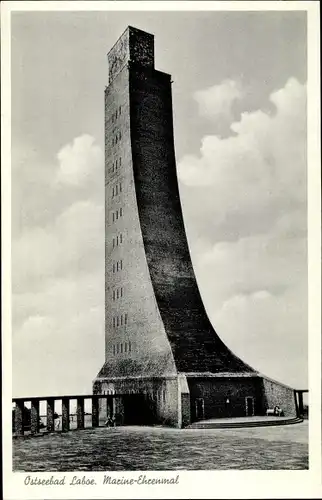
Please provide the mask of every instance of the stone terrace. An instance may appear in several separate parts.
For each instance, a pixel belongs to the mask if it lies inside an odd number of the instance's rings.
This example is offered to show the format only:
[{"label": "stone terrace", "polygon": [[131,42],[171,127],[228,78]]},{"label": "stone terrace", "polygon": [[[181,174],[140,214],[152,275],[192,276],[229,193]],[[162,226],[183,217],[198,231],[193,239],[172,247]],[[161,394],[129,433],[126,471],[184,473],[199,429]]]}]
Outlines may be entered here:
[{"label": "stone terrace", "polygon": [[49,434],[38,437],[13,439],[13,471],[37,472],[42,471],[94,471],[167,470],[214,470],[251,469],[255,470],[308,469],[308,420],[298,424],[287,426],[265,428],[213,429],[189,429],[181,430],[170,428],[148,427],[126,427],[86,429],[82,431]]}]

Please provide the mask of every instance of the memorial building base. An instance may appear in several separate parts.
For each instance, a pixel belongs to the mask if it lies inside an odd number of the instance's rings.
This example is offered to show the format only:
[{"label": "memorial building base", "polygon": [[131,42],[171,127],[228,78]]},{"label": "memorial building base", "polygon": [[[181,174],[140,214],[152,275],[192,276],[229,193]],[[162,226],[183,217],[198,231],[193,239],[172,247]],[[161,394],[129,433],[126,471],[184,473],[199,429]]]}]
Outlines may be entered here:
[{"label": "memorial building base", "polygon": [[294,391],[261,375],[232,352],[219,337],[208,316],[202,300],[191,260],[182,212],[177,175],[174,140],[171,75],[155,69],[154,52],[154,36],[129,26],[108,53],[109,78],[104,95],[105,117],[104,121],[105,139],[105,361],[94,382],[93,393],[101,395],[101,414],[106,416],[106,424],[133,425],[168,425],[181,428],[199,420],[265,415],[267,410],[279,406],[286,416],[296,416],[297,411]]},{"label": "memorial building base", "polygon": [[221,418],[248,417],[266,415],[266,410],[279,406],[283,411],[285,417],[296,417],[298,412],[294,390],[287,386],[263,376],[254,374],[202,374],[196,373],[158,378],[136,377],[130,378],[96,379],[94,383],[93,392],[105,396],[101,401],[101,414],[114,418],[117,425],[162,425],[183,428],[196,421]]}]

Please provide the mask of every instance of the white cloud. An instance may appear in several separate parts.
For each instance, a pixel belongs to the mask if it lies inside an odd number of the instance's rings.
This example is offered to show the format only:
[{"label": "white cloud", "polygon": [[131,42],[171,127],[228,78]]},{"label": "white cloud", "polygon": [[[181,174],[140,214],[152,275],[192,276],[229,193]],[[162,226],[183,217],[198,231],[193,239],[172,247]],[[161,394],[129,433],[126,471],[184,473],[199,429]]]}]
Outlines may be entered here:
[{"label": "white cloud", "polygon": [[[222,301],[228,299],[236,294],[251,294],[258,291],[265,290],[277,296],[287,289],[295,287],[303,283],[306,271],[306,238],[290,238],[286,235],[276,234],[274,229],[269,233],[247,237],[236,241],[216,243],[213,247],[208,250],[203,249],[196,258],[195,263],[197,269],[204,273],[202,280],[208,281],[213,289],[211,295],[209,289],[209,298],[216,299],[220,307]],[[210,281],[209,276],[215,276],[216,280]]]},{"label": "white cloud", "polygon": [[211,120],[215,120],[219,118],[230,118],[231,116],[232,106],[235,101],[242,98],[243,93],[240,84],[232,80],[226,79],[221,84],[212,86],[208,88],[195,92],[194,97],[198,104],[199,108],[199,113],[203,116]]},{"label": "white cloud", "polygon": [[46,280],[67,274],[75,278],[80,273],[88,272],[97,266],[104,259],[104,219],[104,207],[88,201],[78,201],[69,207],[50,224],[44,228],[35,227],[25,232],[13,242],[13,251],[12,255],[13,265],[12,272],[13,290],[18,292],[46,287]]},{"label": "white cloud", "polygon": [[[64,294],[66,302],[62,309],[63,315],[58,310],[52,315],[39,317],[31,317],[26,320],[13,338],[13,384],[15,396],[41,396],[68,394],[91,393],[91,382],[104,361],[104,307],[90,307],[78,297],[68,297]],[[72,312],[65,313],[73,302]],[[78,294],[84,299],[85,293]]]},{"label": "white cloud", "polygon": [[66,145],[58,152],[57,157],[59,161],[59,169],[57,175],[57,181],[74,185],[82,185],[87,182],[92,178],[97,178],[98,173],[103,163],[103,153],[100,147],[95,144],[95,139],[89,135],[85,134],[74,139],[72,143]]},{"label": "white cloud", "polygon": [[[217,331],[233,350],[248,362],[269,375],[299,386],[305,386],[307,382],[307,254],[306,231],[307,227],[306,204],[306,87],[291,77],[283,88],[273,93],[269,98],[276,108],[274,114],[260,110],[242,114],[239,121],[231,124],[232,135],[225,138],[209,134],[202,139],[199,156],[183,157],[178,166],[182,203],[196,272],[206,307]],[[217,104],[212,107],[208,100],[208,113],[217,116]]]},{"label": "white cloud", "polygon": [[104,205],[104,164],[103,153],[93,137],[83,134],[61,148],[56,157],[56,161],[44,162],[35,149],[24,144],[19,148],[16,144],[12,162],[12,233],[14,238],[19,238],[21,234],[35,228],[44,228],[53,223],[58,216],[76,202],[89,200],[93,203]]},{"label": "white cloud", "polygon": [[[91,382],[103,361],[104,352],[104,184],[103,153],[90,136],[83,135],[62,149],[58,155],[59,162],[42,175],[42,166],[35,161],[31,170],[34,181],[27,191],[17,189],[13,205],[21,204],[23,210],[27,206],[29,224],[23,224],[21,229],[17,224],[12,246],[13,307],[13,377],[15,395],[49,394],[63,391],[70,393],[91,390]],[[48,212],[44,220],[37,219],[36,212],[45,208]],[[17,175],[14,185],[19,186],[19,170],[23,171],[23,165],[16,165]],[[20,182],[26,187],[26,176]],[[24,158],[26,168],[29,160]],[[39,205],[38,193],[42,199]]]},{"label": "white cloud", "polygon": [[[210,134],[203,139],[199,156],[184,157],[178,166],[184,213],[196,271],[207,310],[218,332],[231,348],[248,362],[269,375],[296,385],[305,385],[306,352],[306,237],[305,87],[292,78],[285,87],[270,97],[277,109],[274,115],[260,111],[243,114],[239,122],[230,124],[234,135],[225,139]],[[86,135],[78,138],[59,151],[57,164],[44,168],[33,161],[31,171],[26,166],[26,159],[16,171],[14,185],[28,188],[15,190],[14,205],[27,215],[22,224],[18,209],[14,223],[16,228],[13,249],[14,394],[46,394],[63,390],[68,393],[90,390],[92,380],[104,359],[104,180],[103,153],[92,138]],[[207,112],[219,116],[216,100],[208,100]]]},{"label": "white cloud", "polygon": [[[59,276],[67,274],[75,276],[79,273],[85,273],[97,267],[104,257],[104,184],[104,168],[103,153],[93,137],[85,134],[75,139],[60,150],[57,156],[58,162],[49,168],[37,163],[35,154],[31,152],[30,165],[27,156],[15,163],[13,184],[16,189],[13,195],[13,205],[16,215],[13,219],[14,237],[12,244],[13,278],[13,290],[20,293],[46,287],[46,280],[52,280]],[[21,227],[17,216],[17,206],[25,217]],[[39,219],[38,213],[46,215]]]},{"label": "white cloud", "polygon": [[[305,212],[304,207],[306,203],[306,87],[291,78],[282,90],[272,94],[271,99],[277,106],[275,115],[267,114],[260,110],[242,115],[239,122],[230,124],[235,134],[223,139],[214,135],[208,135],[203,138],[200,150],[200,156],[183,157],[178,166],[179,178],[181,182],[181,193],[187,219],[198,233],[208,234],[210,238],[217,240],[237,238],[244,235],[265,232],[273,226],[279,218]],[[304,222],[303,215],[300,221]]]},{"label": "white cloud", "polygon": [[298,289],[288,290],[277,296],[268,293],[264,294],[258,292],[254,294],[235,296],[228,300],[218,312],[214,314],[216,328],[218,332],[224,332],[223,336],[227,345],[240,355],[244,360],[263,373],[274,378],[282,381],[296,388],[305,388],[307,384],[307,370],[308,366],[307,357],[307,318],[306,306]]}]

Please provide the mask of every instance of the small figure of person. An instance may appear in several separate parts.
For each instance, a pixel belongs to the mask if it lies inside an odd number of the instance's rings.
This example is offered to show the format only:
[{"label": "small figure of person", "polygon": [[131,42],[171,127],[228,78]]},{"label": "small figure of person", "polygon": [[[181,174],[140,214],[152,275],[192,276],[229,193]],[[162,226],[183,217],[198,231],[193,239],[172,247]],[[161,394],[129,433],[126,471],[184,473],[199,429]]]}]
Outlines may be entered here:
[{"label": "small figure of person", "polygon": [[110,416],[108,416],[106,421],[105,424],[106,427],[110,427],[111,425],[111,420]]},{"label": "small figure of person", "polygon": [[282,409],[278,406],[280,405],[276,405],[274,409],[274,414],[277,416],[281,416],[282,414]]},{"label": "small figure of person", "polygon": [[60,426],[60,417],[57,412],[54,412],[55,428],[57,430],[59,430]]},{"label": "small figure of person", "polygon": [[46,426],[43,421],[41,417],[39,417],[39,429],[45,429],[46,427]]}]

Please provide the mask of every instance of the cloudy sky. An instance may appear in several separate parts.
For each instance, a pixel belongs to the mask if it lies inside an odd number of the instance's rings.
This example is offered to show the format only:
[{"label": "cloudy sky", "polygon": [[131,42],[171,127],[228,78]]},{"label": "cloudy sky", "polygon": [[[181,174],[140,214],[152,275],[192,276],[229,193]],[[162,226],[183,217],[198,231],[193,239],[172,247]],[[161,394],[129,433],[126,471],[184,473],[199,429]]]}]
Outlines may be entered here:
[{"label": "cloudy sky", "polygon": [[304,12],[221,12],[161,13],[145,12],[21,13],[12,15],[12,236],[13,322],[13,396],[19,396],[90,392],[92,381],[104,361],[104,93],[108,72],[106,54],[128,24],[155,34],[156,68],[172,74],[177,165],[184,216],[193,263],[207,311],[217,331],[230,348],[247,362],[267,375],[300,388],[307,386],[306,122],[306,18]]}]

